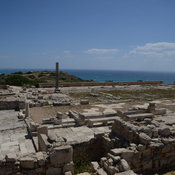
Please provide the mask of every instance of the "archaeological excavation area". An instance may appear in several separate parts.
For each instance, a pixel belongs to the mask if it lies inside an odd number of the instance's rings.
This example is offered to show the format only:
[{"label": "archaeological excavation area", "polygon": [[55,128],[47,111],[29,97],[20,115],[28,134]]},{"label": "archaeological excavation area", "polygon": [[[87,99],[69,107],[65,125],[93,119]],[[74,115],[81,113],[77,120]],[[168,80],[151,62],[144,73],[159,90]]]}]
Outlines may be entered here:
[{"label": "archaeological excavation area", "polygon": [[[56,92],[54,88],[16,87],[8,87],[0,90],[0,175],[65,175],[82,174],[86,175],[90,174],[103,175],[124,175],[147,174],[169,168],[175,166],[175,100],[173,93],[175,89],[175,85],[127,85],[66,87],[61,87]],[[156,94],[158,90],[159,95]]]}]

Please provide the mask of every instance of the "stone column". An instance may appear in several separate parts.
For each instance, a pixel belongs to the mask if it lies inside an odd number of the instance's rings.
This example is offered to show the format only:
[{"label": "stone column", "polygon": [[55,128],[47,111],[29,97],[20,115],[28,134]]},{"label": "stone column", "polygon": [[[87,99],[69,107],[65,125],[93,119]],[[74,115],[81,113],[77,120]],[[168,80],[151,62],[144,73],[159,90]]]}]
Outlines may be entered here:
[{"label": "stone column", "polygon": [[29,109],[29,103],[27,101],[25,104],[25,117],[29,117],[30,116]]},{"label": "stone column", "polygon": [[59,92],[59,64],[60,63],[56,62],[56,83],[55,92]]}]

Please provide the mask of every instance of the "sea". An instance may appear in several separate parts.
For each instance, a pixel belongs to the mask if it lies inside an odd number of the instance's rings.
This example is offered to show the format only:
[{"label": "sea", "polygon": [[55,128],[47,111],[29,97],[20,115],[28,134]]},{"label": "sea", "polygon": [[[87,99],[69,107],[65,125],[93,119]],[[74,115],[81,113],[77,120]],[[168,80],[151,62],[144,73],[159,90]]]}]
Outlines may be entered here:
[{"label": "sea", "polygon": [[[147,81],[163,81],[165,85],[166,84],[174,84],[175,78],[175,72],[166,72],[146,71],[138,71],[110,70],[90,70],[72,69],[60,69],[60,71],[63,71],[69,74],[75,75],[76,76],[85,80],[91,80],[101,82],[109,81],[118,82],[126,82]],[[43,71],[47,70],[48,71],[56,71],[53,69],[1,69],[0,67],[0,74],[8,74],[18,72],[20,71],[24,73],[31,71],[34,72]]]}]

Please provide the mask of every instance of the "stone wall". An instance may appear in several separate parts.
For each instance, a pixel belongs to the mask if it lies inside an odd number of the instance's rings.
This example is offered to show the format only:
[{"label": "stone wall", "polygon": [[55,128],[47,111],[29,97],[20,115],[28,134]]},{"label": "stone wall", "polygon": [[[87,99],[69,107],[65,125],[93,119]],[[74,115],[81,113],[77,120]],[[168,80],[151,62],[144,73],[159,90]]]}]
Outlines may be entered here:
[{"label": "stone wall", "polygon": [[8,89],[9,87],[9,85],[0,85],[0,89]]},{"label": "stone wall", "polygon": [[[64,83],[60,83],[59,86],[62,87],[66,87],[81,86],[104,86],[119,85],[154,85],[163,84],[163,81],[143,81],[141,82],[78,82]],[[40,83],[39,86],[40,88],[51,87],[55,87],[55,84]]]},{"label": "stone wall", "polygon": [[0,103],[0,110],[4,110],[15,109],[17,110],[26,108],[25,107],[25,101],[23,100],[1,100]]},{"label": "stone wall", "polygon": [[[113,141],[113,147],[117,148],[109,151],[115,155],[122,157],[120,158],[125,159],[130,166],[133,171],[138,172],[142,172],[148,170],[157,170],[166,167],[175,165],[175,134],[174,129],[168,126],[164,125],[156,126],[152,124],[152,125],[143,126],[139,127],[119,119],[114,122],[112,127],[112,131],[113,139],[109,140],[108,144]],[[125,149],[118,151],[119,146]]]}]

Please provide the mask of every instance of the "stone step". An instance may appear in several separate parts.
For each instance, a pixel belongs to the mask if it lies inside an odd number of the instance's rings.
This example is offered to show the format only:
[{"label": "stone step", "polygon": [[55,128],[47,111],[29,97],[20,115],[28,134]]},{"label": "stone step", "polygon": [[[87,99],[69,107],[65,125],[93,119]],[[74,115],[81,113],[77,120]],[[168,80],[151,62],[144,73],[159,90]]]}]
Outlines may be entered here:
[{"label": "stone step", "polygon": [[143,114],[138,114],[126,115],[125,119],[126,118],[128,120],[142,120],[146,118],[151,118],[151,119],[155,116],[151,113],[141,113]]},{"label": "stone step", "polygon": [[109,117],[99,118],[89,119],[87,120],[87,124],[89,127],[93,127],[93,124],[96,123],[102,123],[106,124],[111,121],[115,121],[113,120],[120,118],[116,116],[114,117]]}]

